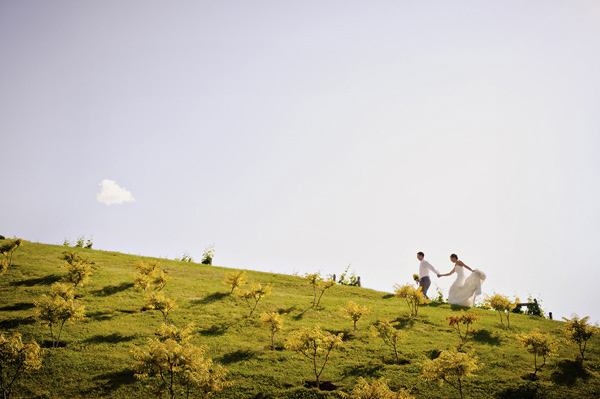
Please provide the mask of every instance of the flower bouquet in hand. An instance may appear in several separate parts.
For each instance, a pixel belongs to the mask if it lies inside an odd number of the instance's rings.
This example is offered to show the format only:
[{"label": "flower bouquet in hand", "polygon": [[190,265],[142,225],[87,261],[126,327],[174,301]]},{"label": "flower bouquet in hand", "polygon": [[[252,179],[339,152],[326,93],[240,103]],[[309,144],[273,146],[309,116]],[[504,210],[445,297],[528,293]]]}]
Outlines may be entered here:
[{"label": "flower bouquet in hand", "polygon": [[413,279],[418,286],[420,282],[420,280],[419,275],[417,274],[413,274]]}]

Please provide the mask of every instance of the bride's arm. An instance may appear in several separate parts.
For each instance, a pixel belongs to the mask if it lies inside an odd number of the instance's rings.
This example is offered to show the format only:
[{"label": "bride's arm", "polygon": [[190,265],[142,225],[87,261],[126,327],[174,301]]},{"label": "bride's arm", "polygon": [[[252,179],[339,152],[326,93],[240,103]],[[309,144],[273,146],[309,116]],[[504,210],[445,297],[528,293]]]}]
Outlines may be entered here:
[{"label": "bride's arm", "polygon": [[455,269],[452,269],[452,271],[448,273],[444,274],[439,274],[438,277],[447,276],[449,276],[453,274],[454,272],[455,274]]},{"label": "bride's arm", "polygon": [[472,269],[461,261],[460,260],[456,263],[464,267],[472,272],[473,272],[473,269]]}]

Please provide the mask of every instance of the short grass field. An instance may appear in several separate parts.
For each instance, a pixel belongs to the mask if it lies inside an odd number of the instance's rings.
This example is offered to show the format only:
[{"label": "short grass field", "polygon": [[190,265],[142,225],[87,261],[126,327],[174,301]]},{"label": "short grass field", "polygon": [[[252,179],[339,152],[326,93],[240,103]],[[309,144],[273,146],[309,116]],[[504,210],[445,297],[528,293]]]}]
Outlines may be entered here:
[{"label": "short grass field", "polygon": [[[249,309],[244,301],[229,292],[223,282],[225,273],[233,269],[162,259],[161,263],[171,278],[163,291],[169,297],[176,298],[178,307],[169,314],[169,322],[181,328],[193,321],[195,328],[194,343],[209,346],[208,356],[228,369],[233,386],[215,394],[213,398],[337,398],[351,392],[359,377],[371,380],[386,376],[391,389],[407,388],[415,398],[458,398],[458,392],[453,387],[421,380],[422,363],[439,355],[440,351],[461,346],[458,334],[446,323],[446,318],[460,313],[461,308],[441,303],[431,303],[420,308],[418,318],[411,317],[407,304],[392,294],[363,288],[337,285],[325,292],[319,307],[312,308],[312,289],[303,277],[248,271],[249,280],[263,284],[273,283],[273,292],[259,303],[254,315],[249,319]],[[65,347],[45,350],[42,368],[19,379],[15,398],[144,398],[153,397],[133,374],[132,345],[143,346],[163,322],[163,316],[157,311],[142,311],[144,294],[133,285],[134,263],[147,258],[119,253],[25,242],[14,254],[13,265],[0,279],[0,331],[6,333],[21,332],[26,343],[34,339],[41,344],[50,339],[49,328],[39,324],[35,317],[34,302],[66,274],[60,254],[66,250],[78,253],[95,262],[96,270],[88,284],[75,290],[86,309],[85,320],[65,325],[62,335]],[[530,331],[536,327],[558,338],[563,336],[560,328],[564,323],[533,316],[511,314],[511,330],[503,329],[497,312],[476,308],[481,317],[474,326],[477,331],[461,349],[465,351],[473,350],[484,366],[466,381],[464,392],[466,398],[600,398],[600,337],[596,334],[589,343],[583,367],[576,360],[578,346],[562,343],[557,356],[549,359],[536,380],[532,380],[533,359],[516,338],[517,334]],[[333,351],[320,379],[335,387],[334,391],[320,391],[306,385],[315,379],[310,361],[300,354],[283,348],[284,337],[293,330],[316,325],[329,332],[344,333],[343,346]],[[400,347],[402,362],[394,365],[394,353],[380,338],[371,337],[370,326],[381,316],[397,322],[408,335]],[[276,351],[270,349],[270,334],[258,318],[264,311],[285,313],[285,330],[275,336]],[[358,331],[354,332],[352,322],[342,316],[339,306],[345,306],[348,301],[371,307],[371,312],[357,323]],[[307,265],[303,273],[315,273],[314,265]],[[400,284],[412,282],[411,276],[407,276]]]}]

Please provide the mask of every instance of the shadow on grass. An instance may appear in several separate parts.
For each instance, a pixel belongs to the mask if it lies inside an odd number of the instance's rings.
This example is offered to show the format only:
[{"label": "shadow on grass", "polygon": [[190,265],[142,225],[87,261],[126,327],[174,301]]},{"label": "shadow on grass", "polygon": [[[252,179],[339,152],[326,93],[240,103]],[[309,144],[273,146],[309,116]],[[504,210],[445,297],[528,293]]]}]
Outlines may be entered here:
[{"label": "shadow on grass", "polygon": [[542,397],[541,394],[539,385],[534,383],[527,383],[517,386],[512,386],[508,387],[497,393],[495,397],[499,399],[536,399]]},{"label": "shadow on grass", "polygon": [[430,350],[425,352],[426,356],[431,360],[433,360],[437,359],[440,355],[441,354],[441,350],[436,349],[432,349]]},{"label": "shadow on grass", "polygon": [[345,342],[353,340],[356,336],[355,337],[355,332],[349,329],[344,329],[346,330],[327,330],[332,334],[337,335],[341,333],[343,334],[342,341]]},{"label": "shadow on grass", "polygon": [[204,336],[217,336],[224,335],[227,331],[234,323],[224,323],[222,324],[216,324],[208,328],[203,329],[199,330],[199,333]]},{"label": "shadow on grass", "polygon": [[384,365],[380,364],[357,364],[344,367],[342,373],[344,377],[354,376],[356,377],[360,376],[365,377],[377,378],[385,374],[385,369]]},{"label": "shadow on grass", "polygon": [[83,393],[88,394],[95,393],[96,395],[98,390],[102,390],[106,392],[116,391],[120,386],[129,385],[135,383],[136,381],[133,370],[131,368],[127,368],[119,371],[110,372],[96,376],[94,380],[98,382],[98,384],[94,390],[90,390]]},{"label": "shadow on grass", "polygon": [[394,319],[396,320],[393,321],[398,323],[399,330],[400,329],[412,328],[415,322],[415,318],[409,315],[404,315]]},{"label": "shadow on grass", "polygon": [[310,306],[297,315],[293,316],[292,315],[292,319],[296,320],[297,321],[301,320],[304,316],[305,313],[307,312],[314,307]]},{"label": "shadow on grass", "polygon": [[454,304],[450,304],[450,309],[454,311],[464,310],[467,311],[471,308],[464,306]]},{"label": "shadow on grass", "polygon": [[118,285],[109,285],[102,288],[102,289],[90,291],[91,294],[95,296],[106,297],[126,290],[132,288],[135,284],[128,282],[124,282]]},{"label": "shadow on grass", "polygon": [[219,292],[215,292],[201,299],[192,300],[191,302],[195,304],[209,304],[214,302],[219,301],[226,297],[230,296],[230,294],[228,293]]},{"label": "shadow on grass", "polygon": [[12,311],[27,310],[32,308],[36,306],[32,303],[22,302],[11,305],[0,307],[0,311]]},{"label": "shadow on grass", "polygon": [[22,317],[11,319],[4,320],[0,321],[0,330],[3,330],[10,329],[18,327],[22,325],[30,325],[35,323],[36,321],[34,317],[28,316],[30,317]]},{"label": "shadow on grass", "polygon": [[491,333],[487,330],[479,330],[471,334],[471,339],[477,342],[495,346],[499,346],[501,344],[501,340],[500,336]]},{"label": "shadow on grass", "polygon": [[218,362],[227,365],[233,363],[250,360],[256,356],[256,352],[249,350],[243,349],[245,350],[238,350],[224,355],[218,358]]},{"label": "shadow on grass", "polygon": [[33,278],[25,280],[17,281],[9,283],[12,286],[22,286],[31,287],[37,285],[50,285],[61,280],[63,276],[53,274],[49,275],[39,278]]},{"label": "shadow on grass", "polygon": [[105,335],[99,334],[95,335],[83,341],[85,343],[91,344],[110,343],[114,344],[124,342],[128,342],[133,340],[137,337],[134,335],[124,335],[120,333],[113,333],[111,334],[103,334]]},{"label": "shadow on grass", "polygon": [[382,299],[390,299],[395,297],[395,295],[393,294],[384,294],[382,297]]},{"label": "shadow on grass", "polygon": [[587,381],[591,376],[589,372],[584,368],[580,361],[572,360],[563,360],[558,363],[555,371],[553,371],[550,378],[553,382],[557,384],[571,386],[576,383],[578,378],[580,378],[584,381]]},{"label": "shadow on grass", "polygon": [[447,305],[448,304],[444,302],[432,301],[431,302],[425,305],[425,306],[430,307],[438,307],[443,305]]}]

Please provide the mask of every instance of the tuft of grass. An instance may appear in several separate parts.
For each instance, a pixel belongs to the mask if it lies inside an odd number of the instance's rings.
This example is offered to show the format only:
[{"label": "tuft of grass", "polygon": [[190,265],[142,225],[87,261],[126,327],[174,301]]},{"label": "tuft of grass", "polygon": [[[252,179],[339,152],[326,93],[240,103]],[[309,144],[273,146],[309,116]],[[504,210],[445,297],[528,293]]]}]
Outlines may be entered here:
[{"label": "tuft of grass", "polygon": [[[411,317],[407,303],[391,294],[353,286],[336,285],[327,291],[327,299],[318,307],[312,307],[313,294],[302,277],[259,272],[247,270],[247,279],[273,285],[272,294],[260,300],[260,312],[286,314],[286,333],[319,324],[324,331],[344,335],[344,345],[334,351],[321,377],[323,385],[335,387],[334,391],[320,391],[310,387],[315,380],[311,364],[298,353],[271,347],[271,335],[258,318],[248,318],[248,307],[242,299],[229,295],[230,289],[222,283],[226,273],[235,269],[161,259],[161,265],[171,278],[163,291],[165,296],[176,299],[178,307],[169,314],[168,323],[182,327],[193,321],[196,326],[193,344],[209,346],[207,356],[228,368],[233,386],[211,396],[215,398],[339,398],[341,392],[349,394],[362,376],[370,381],[385,376],[392,391],[408,389],[415,398],[452,398],[458,396],[454,388],[425,381],[419,378],[425,359],[435,359],[441,352],[458,346],[456,334],[446,323],[446,318],[456,314],[456,308],[446,304],[433,303],[421,306],[417,317]],[[86,285],[78,288],[76,294],[86,309],[86,317],[75,324],[66,324],[60,340],[66,346],[47,350],[41,368],[23,377],[18,383],[15,398],[148,398],[150,393],[133,377],[131,345],[141,346],[165,320],[158,311],[144,310],[144,293],[133,287],[134,263],[140,260],[146,262],[158,259],[83,248],[69,249],[95,263],[95,271]],[[531,355],[518,342],[516,335],[536,329],[560,339],[562,322],[513,313],[510,330],[504,329],[495,311],[478,309],[480,316],[475,332],[461,348],[464,352],[472,350],[485,366],[464,384],[465,396],[471,398],[597,398],[600,394],[600,338],[598,334],[590,340],[583,367],[573,360],[579,352],[577,347],[564,345],[558,349],[559,358],[549,359],[535,381],[527,378],[533,366]],[[12,266],[0,278],[0,331],[22,333],[24,341],[36,340],[41,345],[50,339],[48,328],[36,322],[33,302],[51,290],[50,286],[68,274],[61,257],[65,247],[28,242],[14,253]],[[399,365],[392,350],[379,338],[371,337],[370,328],[379,318],[387,318],[407,335],[399,348]],[[359,321],[364,327],[356,332],[338,310],[352,300],[372,310]]]}]

